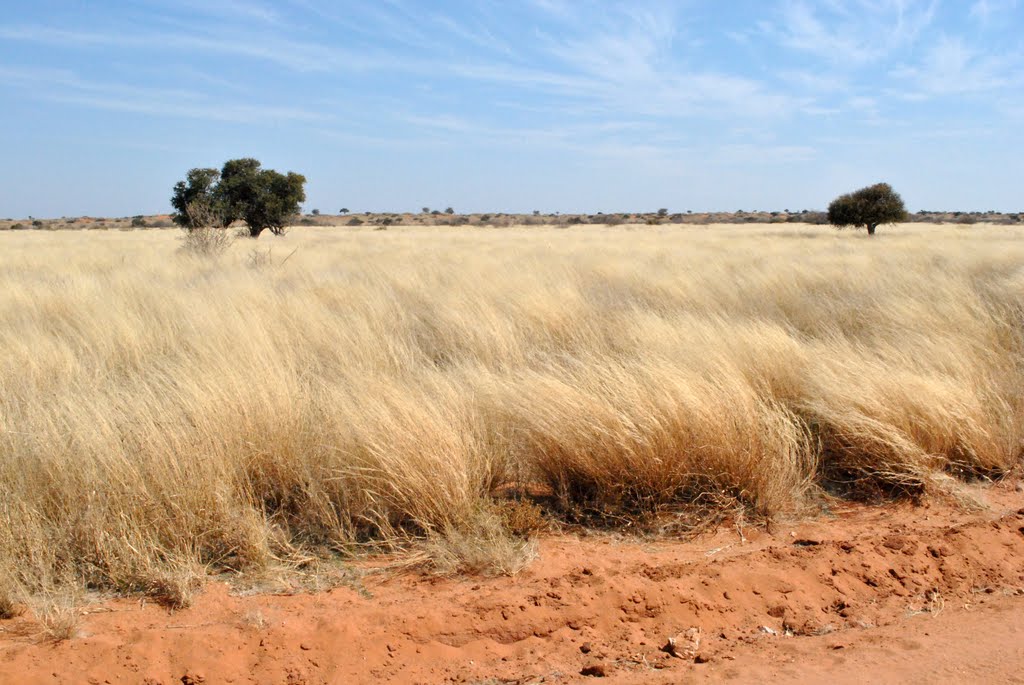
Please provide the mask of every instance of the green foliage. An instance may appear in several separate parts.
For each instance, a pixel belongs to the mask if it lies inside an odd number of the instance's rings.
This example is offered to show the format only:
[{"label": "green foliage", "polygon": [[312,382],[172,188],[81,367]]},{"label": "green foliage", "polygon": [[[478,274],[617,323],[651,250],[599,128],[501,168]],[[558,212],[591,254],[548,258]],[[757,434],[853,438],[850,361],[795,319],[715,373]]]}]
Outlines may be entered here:
[{"label": "green foliage", "polygon": [[132,217],[131,223],[131,227],[136,228],[143,228],[147,227],[147,223],[144,218],[140,216]]},{"label": "green foliage", "polygon": [[881,224],[901,222],[907,220],[907,213],[901,198],[887,183],[879,183],[836,198],[828,207],[828,222],[837,227],[852,226],[865,226],[869,235],[874,235],[876,227]]},{"label": "green foliage", "polygon": [[187,229],[191,229],[196,227],[194,220],[189,214],[189,206],[203,205],[212,208],[215,203],[215,195],[220,174],[215,168],[192,168],[187,174],[186,179],[175,184],[171,200],[171,204],[175,211],[172,218],[175,223]]},{"label": "green foliage", "polygon": [[451,207],[449,207],[445,209],[445,213],[449,215],[453,215],[455,212],[453,208]]},{"label": "green foliage", "polygon": [[287,220],[299,213],[299,204],[305,200],[305,176],[291,172],[283,174],[273,170],[262,169],[259,161],[251,157],[226,161],[221,170],[199,168],[190,170],[185,180],[176,183],[171,202],[176,211],[174,221],[187,229],[197,228],[197,224],[190,214],[189,209],[201,206],[224,228],[237,220],[243,220],[247,225],[251,237],[258,237],[266,228],[279,235],[284,233]]}]

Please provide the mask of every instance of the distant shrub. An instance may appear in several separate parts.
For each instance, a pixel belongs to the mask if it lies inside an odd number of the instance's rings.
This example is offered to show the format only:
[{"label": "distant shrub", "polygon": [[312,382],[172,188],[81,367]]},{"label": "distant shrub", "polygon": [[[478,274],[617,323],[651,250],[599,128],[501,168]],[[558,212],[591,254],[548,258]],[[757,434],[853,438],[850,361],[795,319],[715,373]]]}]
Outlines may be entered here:
[{"label": "distant shrub", "polygon": [[319,216],[320,214],[320,210],[318,209],[313,209],[312,212],[311,212],[313,216]]},{"label": "distant shrub", "polygon": [[147,222],[141,216],[137,216],[132,218],[131,223],[131,227],[136,228],[144,228],[148,226]]},{"label": "distant shrub", "polygon": [[36,228],[41,228],[44,226],[44,222],[40,220],[33,220],[32,222],[32,226]]},{"label": "distant shrub", "polygon": [[231,245],[235,236],[228,227],[221,226],[221,220],[217,211],[207,202],[200,200],[196,200],[185,205],[183,213],[188,220],[181,225],[184,232],[182,249],[186,252],[196,256],[211,258],[216,258],[223,254]]},{"label": "distant shrub", "polygon": [[347,223],[348,226],[359,226],[364,224],[364,221],[356,217],[352,217]]},{"label": "distant shrub", "polygon": [[309,226],[316,225],[316,222],[313,218],[303,217],[299,222],[299,224],[305,226]]},{"label": "distant shrub", "polygon": [[14,223],[14,224],[10,226],[10,230],[22,230],[26,228],[24,224],[20,223]]}]

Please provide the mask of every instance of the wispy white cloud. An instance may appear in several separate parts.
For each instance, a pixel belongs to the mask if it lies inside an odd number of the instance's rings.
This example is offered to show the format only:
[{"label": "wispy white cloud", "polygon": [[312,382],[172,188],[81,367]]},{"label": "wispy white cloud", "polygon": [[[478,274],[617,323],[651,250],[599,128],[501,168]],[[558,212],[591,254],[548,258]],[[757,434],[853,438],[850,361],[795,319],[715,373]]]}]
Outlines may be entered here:
[{"label": "wispy white cloud", "polygon": [[250,21],[278,25],[284,22],[282,14],[271,6],[267,4],[250,0],[177,0],[179,5],[191,12],[209,16],[226,18],[235,21]]},{"label": "wispy white cloud", "polygon": [[170,31],[110,32],[65,29],[39,25],[0,26],[0,38],[12,41],[27,42],[64,47],[72,46],[86,48],[115,49],[134,49],[195,52],[228,55],[270,62],[299,72],[328,71],[337,69],[356,70],[382,68],[395,64],[394,60],[381,56],[376,57],[362,52],[304,42],[297,42],[274,36],[243,35],[234,30],[215,35],[208,32],[187,33]]},{"label": "wispy white cloud", "polygon": [[92,81],[79,78],[73,71],[54,69],[20,69],[0,66],[0,85],[28,89],[36,99],[104,110],[130,112],[158,116],[191,118],[212,121],[227,121],[241,123],[251,123],[265,121],[321,121],[328,117],[323,114],[295,107],[220,100],[213,100],[199,92],[177,88],[159,88]]},{"label": "wispy white cloud", "polygon": [[644,115],[677,119],[696,115],[743,116],[772,116],[793,111],[800,104],[775,91],[764,82],[747,77],[693,66],[685,59],[680,43],[690,44],[680,32],[681,23],[673,10],[662,5],[643,5],[633,4],[599,12],[589,23],[578,22],[572,15],[561,30],[542,34],[540,46],[551,71],[573,80],[572,93],[615,103],[620,109]]},{"label": "wispy white cloud", "polygon": [[780,145],[743,143],[741,144],[727,144],[718,148],[713,156],[714,160],[720,163],[732,165],[773,165],[806,162],[815,159],[818,151],[813,147],[806,145]]},{"label": "wispy white cloud", "polygon": [[968,14],[970,18],[985,26],[989,25],[998,16],[1016,9],[1018,3],[1017,0],[977,0],[971,4]]},{"label": "wispy white cloud", "polygon": [[895,50],[913,44],[934,19],[937,6],[937,1],[903,0],[831,0],[826,3],[812,3],[805,0],[787,0],[776,20],[761,22],[763,33],[787,48],[810,54],[829,63],[850,66],[860,66],[880,60]]},{"label": "wispy white cloud", "polygon": [[[496,4],[470,4],[456,15],[410,0],[339,5],[315,0],[290,0],[284,5],[257,0],[186,0],[197,15],[173,13],[165,0],[146,0],[168,11],[166,21],[149,22],[140,30],[126,18],[124,26],[65,28],[41,23],[0,26],[0,39],[105,54],[146,51],[171,57],[169,67],[198,69],[196,55],[229,57],[233,67],[262,63],[279,67],[278,79],[321,84],[299,107],[257,103],[262,87],[231,90],[232,80],[201,73],[177,80],[187,88],[149,92],[129,70],[98,82],[51,76],[35,96],[69,104],[129,112],[236,121],[290,120],[301,121],[335,120],[335,106],[356,107],[363,103],[404,112],[404,122],[436,137],[470,135],[489,142],[518,138],[538,144],[591,145],[603,135],[614,145],[638,145],[698,123],[707,130],[754,121],[770,128],[795,119],[855,116],[855,123],[887,123],[888,96],[921,99],[1005,88],[1014,84],[1015,58],[994,56],[961,37],[922,41],[937,17],[936,0],[785,0],[769,9],[765,21],[720,32],[744,43],[751,56],[746,65],[708,59],[700,29],[692,29],[693,6],[665,1],[532,0],[494,17]],[[782,68],[759,69],[757,57],[779,47],[803,60],[797,65],[782,60]],[[808,154],[802,146],[779,142],[763,158],[785,160]],[[377,75],[406,89],[382,105],[374,80]],[[990,17],[1010,0],[977,0],[970,15]]]},{"label": "wispy white cloud", "polygon": [[529,0],[529,4],[547,14],[559,19],[568,19],[574,17],[576,13],[575,5],[571,2],[567,0]]},{"label": "wispy white cloud", "polygon": [[1020,54],[1005,54],[997,56],[985,54],[970,46],[962,38],[944,36],[937,40],[926,50],[922,59],[917,64],[896,68],[892,75],[906,84],[901,97],[914,100],[922,100],[930,97],[995,92],[1024,85],[1024,57]]}]

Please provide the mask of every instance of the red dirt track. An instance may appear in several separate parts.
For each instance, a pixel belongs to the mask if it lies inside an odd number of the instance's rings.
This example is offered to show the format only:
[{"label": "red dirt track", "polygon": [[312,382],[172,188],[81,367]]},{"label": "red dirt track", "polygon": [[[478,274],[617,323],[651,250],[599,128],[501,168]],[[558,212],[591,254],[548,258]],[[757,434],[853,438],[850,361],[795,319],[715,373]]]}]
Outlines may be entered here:
[{"label": "red dirt track", "polygon": [[0,683],[274,683],[566,683],[795,682],[870,683],[947,682],[1024,683],[1024,493],[1005,483],[975,492],[988,506],[977,512],[938,504],[873,507],[843,504],[831,517],[764,530],[725,528],[692,541],[640,541],[603,535],[543,537],[538,560],[515,578],[433,578],[415,574],[366,576],[361,589],[339,588],[316,594],[234,596],[224,584],[210,584],[190,609],[174,612],[131,599],[86,607],[79,637],[56,644],[43,641],[31,616],[0,622]]}]

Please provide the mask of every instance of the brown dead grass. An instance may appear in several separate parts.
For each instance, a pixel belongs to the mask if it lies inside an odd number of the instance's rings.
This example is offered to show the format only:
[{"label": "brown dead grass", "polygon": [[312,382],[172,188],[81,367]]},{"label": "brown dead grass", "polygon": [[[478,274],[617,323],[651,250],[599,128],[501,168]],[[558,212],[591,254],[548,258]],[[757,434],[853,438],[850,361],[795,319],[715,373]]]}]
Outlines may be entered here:
[{"label": "brown dead grass", "polygon": [[741,228],[401,229],[309,229],[262,241],[289,258],[270,269],[250,269],[241,240],[217,263],[176,255],[174,232],[99,233],[15,232],[0,235],[0,487],[0,565],[18,569],[18,592],[43,593],[48,578],[73,577],[83,585],[146,593],[180,607],[207,569],[253,570],[318,554],[424,541],[444,569],[512,571],[529,548],[495,509],[492,493],[512,482],[544,488],[543,515],[552,519],[625,526],[666,512],[697,524],[726,510],[757,520],[812,511],[824,490],[855,497],[956,493],[957,478],[996,478],[1019,462],[1021,452],[1024,249],[1012,229],[914,226],[874,238],[820,227]]}]

